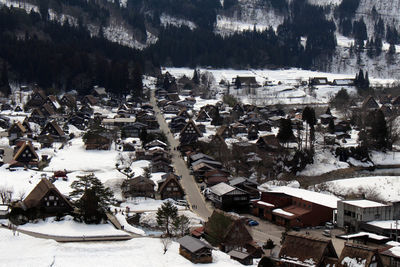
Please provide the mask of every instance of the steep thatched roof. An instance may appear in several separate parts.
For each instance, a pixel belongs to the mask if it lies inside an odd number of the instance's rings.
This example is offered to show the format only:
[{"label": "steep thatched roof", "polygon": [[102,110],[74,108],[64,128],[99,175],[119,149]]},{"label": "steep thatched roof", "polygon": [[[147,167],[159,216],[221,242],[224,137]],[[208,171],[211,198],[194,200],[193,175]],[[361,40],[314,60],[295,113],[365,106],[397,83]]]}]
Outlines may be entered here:
[{"label": "steep thatched roof", "polygon": [[42,199],[47,195],[49,191],[51,191],[59,197],[63,199],[66,204],[69,208],[73,209],[72,205],[70,203],[48,179],[44,178],[43,178],[29,194],[23,201],[23,204],[26,209],[37,207]]},{"label": "steep thatched roof", "polygon": [[309,235],[305,235],[294,233],[288,233],[285,239],[279,254],[280,261],[292,261],[296,258],[296,262],[300,263],[313,262],[317,266],[326,266],[320,264],[326,262],[326,258],[330,258],[337,259],[338,257],[331,241],[332,240],[314,237]]},{"label": "steep thatched roof", "polygon": [[378,248],[370,247],[363,245],[356,244],[350,243],[345,243],[345,246],[339,258],[337,266],[340,267],[344,267],[353,266],[350,264],[356,262],[360,265],[357,266],[369,266],[373,261],[377,261],[377,267],[384,267],[378,252]]}]

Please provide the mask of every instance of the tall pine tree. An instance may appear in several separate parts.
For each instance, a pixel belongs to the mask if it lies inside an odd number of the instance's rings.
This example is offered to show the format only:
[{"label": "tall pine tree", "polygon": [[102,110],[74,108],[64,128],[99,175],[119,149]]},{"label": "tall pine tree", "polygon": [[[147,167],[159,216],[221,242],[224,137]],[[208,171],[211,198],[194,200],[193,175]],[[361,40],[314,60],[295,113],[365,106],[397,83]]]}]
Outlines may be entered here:
[{"label": "tall pine tree", "polygon": [[7,63],[5,62],[3,62],[3,66],[0,79],[0,92],[4,94],[5,97],[8,97],[11,93],[11,88],[9,84],[8,71],[7,67]]}]

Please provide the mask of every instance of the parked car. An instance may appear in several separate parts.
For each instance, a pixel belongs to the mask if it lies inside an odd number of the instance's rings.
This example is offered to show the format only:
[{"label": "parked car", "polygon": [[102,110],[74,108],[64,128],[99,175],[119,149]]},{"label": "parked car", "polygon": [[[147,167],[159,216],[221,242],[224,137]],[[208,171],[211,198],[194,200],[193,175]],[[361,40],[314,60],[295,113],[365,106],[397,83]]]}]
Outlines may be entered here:
[{"label": "parked car", "polygon": [[251,219],[247,221],[246,224],[250,226],[256,226],[260,224],[256,221]]},{"label": "parked car", "polygon": [[328,229],[334,229],[334,224],[330,222],[326,222],[325,224],[325,228]]},{"label": "parked car", "polygon": [[322,234],[327,237],[331,237],[331,230],[325,229],[327,230],[324,230]]}]

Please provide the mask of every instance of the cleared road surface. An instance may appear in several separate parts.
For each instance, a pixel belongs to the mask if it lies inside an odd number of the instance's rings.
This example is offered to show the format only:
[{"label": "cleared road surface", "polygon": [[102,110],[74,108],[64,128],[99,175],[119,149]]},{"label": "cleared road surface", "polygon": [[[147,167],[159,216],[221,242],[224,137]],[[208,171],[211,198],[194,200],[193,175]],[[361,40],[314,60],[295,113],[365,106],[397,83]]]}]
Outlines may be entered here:
[{"label": "cleared road surface", "polygon": [[179,145],[179,141],[174,138],[161,112],[156,103],[155,93],[152,89],[150,102],[153,108],[156,113],[156,117],[158,122],[160,126],[160,130],[165,133],[166,136],[170,145],[173,165],[177,174],[181,176],[181,184],[185,191],[187,199],[190,205],[192,211],[194,212],[206,221],[207,221],[209,216],[210,218],[212,212],[207,206],[204,197],[201,193],[197,184],[194,178],[190,173],[189,169],[182,158],[180,152],[176,149]]}]

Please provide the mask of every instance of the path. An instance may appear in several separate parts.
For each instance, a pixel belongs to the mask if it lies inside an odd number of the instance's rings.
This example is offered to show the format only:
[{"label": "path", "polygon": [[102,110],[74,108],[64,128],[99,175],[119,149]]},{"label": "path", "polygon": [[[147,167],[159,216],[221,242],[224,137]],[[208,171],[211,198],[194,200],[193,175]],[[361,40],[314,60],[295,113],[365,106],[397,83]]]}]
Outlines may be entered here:
[{"label": "path", "polygon": [[[129,240],[136,237],[143,237],[138,235],[136,236],[127,233],[126,235],[118,235],[96,236],[57,236],[39,233],[21,229],[18,229],[17,227],[16,231],[36,238],[48,239],[52,239],[58,242],[79,242],[100,241],[120,241]],[[4,228],[9,229],[6,225],[0,225]],[[12,231],[11,228],[10,231]]]},{"label": "path", "polygon": [[[178,175],[182,175],[181,184],[185,191],[187,199],[193,212],[200,216],[205,222],[211,215],[212,211],[208,208],[203,195],[201,193],[198,186],[190,172],[179,151],[174,149],[179,146],[179,141],[175,139],[168,126],[159,108],[156,103],[155,93],[152,89],[150,103],[155,111],[157,120],[160,126],[161,131],[166,135],[171,148],[172,160],[173,165]],[[198,208],[193,209],[193,205]]]}]

